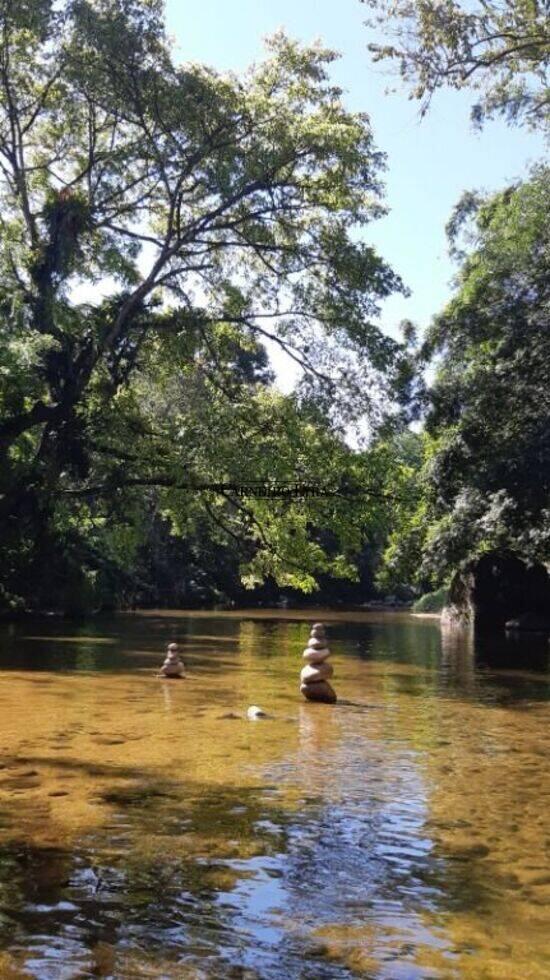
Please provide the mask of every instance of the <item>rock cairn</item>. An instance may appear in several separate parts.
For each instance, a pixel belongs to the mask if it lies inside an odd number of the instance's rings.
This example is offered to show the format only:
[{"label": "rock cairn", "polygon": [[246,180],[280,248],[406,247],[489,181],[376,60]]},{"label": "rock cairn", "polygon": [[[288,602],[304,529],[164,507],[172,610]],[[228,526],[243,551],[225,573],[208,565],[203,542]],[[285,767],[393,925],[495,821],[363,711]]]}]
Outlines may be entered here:
[{"label": "rock cairn", "polygon": [[160,671],[160,675],[167,678],[181,678],[185,673],[185,668],[184,664],[180,658],[178,645],[175,643],[170,643],[167,648],[167,652],[165,660]]},{"label": "rock cairn", "polygon": [[329,703],[334,703],[337,699],[336,694],[329,681],[333,674],[333,668],[327,661],[331,651],[328,647],[324,625],[316,622],[312,627],[308,644],[303,654],[303,659],[307,662],[301,672],[301,683],[300,690],[307,700]]}]

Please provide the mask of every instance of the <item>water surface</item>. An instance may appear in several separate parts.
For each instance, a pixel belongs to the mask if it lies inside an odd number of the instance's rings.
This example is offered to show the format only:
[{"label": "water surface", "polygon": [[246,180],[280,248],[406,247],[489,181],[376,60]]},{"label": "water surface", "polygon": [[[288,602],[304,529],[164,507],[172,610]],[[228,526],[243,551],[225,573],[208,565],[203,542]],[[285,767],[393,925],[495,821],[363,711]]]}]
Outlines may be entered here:
[{"label": "water surface", "polygon": [[[55,620],[1,627],[0,638],[0,976],[58,980],[93,977],[138,978],[372,978],[395,980],[460,977],[502,980],[550,977],[550,783],[548,767],[550,704],[549,643],[538,636],[479,641],[441,632],[436,620],[386,614],[277,612],[128,614],[76,625]],[[328,623],[339,703],[334,706],[306,704],[297,690],[302,653],[312,618]],[[171,683],[156,676],[166,642],[181,640],[189,676]],[[248,705],[260,704],[273,717],[253,723],[245,718]]]}]

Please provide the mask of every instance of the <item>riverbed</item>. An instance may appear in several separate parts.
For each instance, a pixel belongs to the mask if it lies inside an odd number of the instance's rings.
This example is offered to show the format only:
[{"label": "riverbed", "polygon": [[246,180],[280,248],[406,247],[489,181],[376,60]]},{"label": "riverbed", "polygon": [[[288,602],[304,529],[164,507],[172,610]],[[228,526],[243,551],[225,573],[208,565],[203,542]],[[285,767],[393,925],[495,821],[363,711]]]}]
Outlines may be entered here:
[{"label": "riverbed", "polygon": [[[0,627],[0,977],[57,980],[92,977],[278,980],[367,977],[385,980],[547,978],[550,974],[550,643],[542,636],[490,637],[475,644],[469,636],[441,632],[438,621],[399,613],[259,611],[222,613],[147,612],[123,614],[76,625],[52,619]],[[301,655],[314,619],[328,625],[337,705],[304,703],[298,689]],[[180,641],[188,676],[169,682],[156,677],[168,641]],[[270,717],[252,721],[245,716],[249,705],[260,705]]]}]

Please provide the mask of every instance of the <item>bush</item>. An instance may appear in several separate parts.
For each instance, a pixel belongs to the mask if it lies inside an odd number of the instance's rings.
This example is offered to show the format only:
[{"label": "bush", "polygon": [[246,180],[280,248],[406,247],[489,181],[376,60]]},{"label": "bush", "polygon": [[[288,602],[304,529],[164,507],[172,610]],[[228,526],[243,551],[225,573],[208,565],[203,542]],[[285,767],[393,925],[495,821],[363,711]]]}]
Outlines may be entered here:
[{"label": "bush", "polygon": [[448,595],[448,589],[442,586],[440,589],[426,594],[416,601],[412,607],[413,613],[436,613],[441,612],[447,601]]}]

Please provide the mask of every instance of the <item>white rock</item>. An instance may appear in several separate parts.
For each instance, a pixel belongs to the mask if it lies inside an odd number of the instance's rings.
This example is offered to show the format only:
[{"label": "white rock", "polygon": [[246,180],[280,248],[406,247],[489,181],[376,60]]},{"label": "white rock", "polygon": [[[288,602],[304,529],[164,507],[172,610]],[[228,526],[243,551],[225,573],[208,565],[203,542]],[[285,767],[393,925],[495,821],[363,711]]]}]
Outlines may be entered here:
[{"label": "white rock", "polygon": [[321,649],[326,647],[327,645],[326,639],[322,639],[310,638],[307,645],[311,649]]},{"label": "white rock", "polygon": [[320,663],[327,659],[330,655],[330,650],[327,648],[316,649],[306,648],[303,653],[303,659],[310,663]]},{"label": "white rock", "polygon": [[247,718],[250,720],[254,720],[260,718],[266,718],[267,714],[264,710],[254,704],[247,709]]},{"label": "white rock", "polygon": [[327,663],[322,663],[315,665],[309,665],[303,668],[300,675],[302,684],[306,684],[330,679],[333,675],[333,667]]}]

